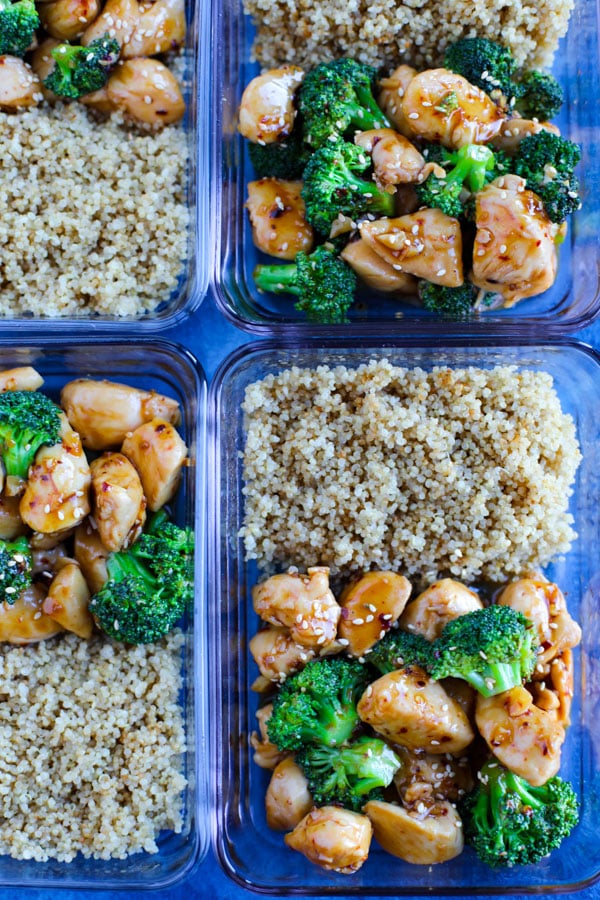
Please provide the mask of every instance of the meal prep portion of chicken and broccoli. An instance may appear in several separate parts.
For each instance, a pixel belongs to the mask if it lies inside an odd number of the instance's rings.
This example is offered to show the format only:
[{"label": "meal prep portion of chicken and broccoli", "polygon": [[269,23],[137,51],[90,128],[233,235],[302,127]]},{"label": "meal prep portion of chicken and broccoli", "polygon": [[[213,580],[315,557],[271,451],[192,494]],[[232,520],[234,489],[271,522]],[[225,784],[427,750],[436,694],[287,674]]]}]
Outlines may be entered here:
[{"label": "meal prep portion of chicken and broccoli", "polygon": [[0,627],[3,709],[1,716],[5,765],[1,766],[0,852],[20,858],[72,860],[78,853],[99,858],[122,858],[141,850],[157,852],[156,840],[161,829],[182,830],[181,793],[186,783],[180,768],[186,740],[181,702],[183,633],[178,626],[193,600],[193,532],[176,524],[167,510],[174,500],[189,452],[177,429],[180,418],[179,402],[159,393],[109,381],[80,378],[63,385],[59,405],[40,390],[43,380],[36,370],[26,367],[0,372],[0,457],[2,461],[0,504]]},{"label": "meal prep portion of chicken and broccoli", "polygon": [[270,70],[253,79],[242,94],[238,128],[247,141],[256,179],[248,184],[247,208],[257,249],[288,262],[257,265],[253,276],[259,291],[296,295],[296,307],[317,323],[345,323],[360,283],[373,292],[416,298],[426,310],[452,317],[466,317],[486,308],[508,307],[548,290],[556,280],[559,248],[566,235],[568,217],[581,206],[576,168],[582,154],[578,145],[562,136],[552,121],[564,102],[561,86],[548,71],[517,68],[510,50],[485,38],[465,38],[447,47],[443,67],[419,71],[405,64],[383,77],[375,69],[350,58],[335,59],[305,71],[293,65]]}]

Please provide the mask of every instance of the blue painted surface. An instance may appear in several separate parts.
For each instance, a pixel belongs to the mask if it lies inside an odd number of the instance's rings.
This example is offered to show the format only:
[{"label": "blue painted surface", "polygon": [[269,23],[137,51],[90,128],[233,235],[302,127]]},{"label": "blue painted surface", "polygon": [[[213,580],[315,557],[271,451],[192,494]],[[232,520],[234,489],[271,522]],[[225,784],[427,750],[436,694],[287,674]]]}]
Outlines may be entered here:
[{"label": "blue painted surface", "polygon": [[[166,891],[145,893],[139,892],[108,892],[56,891],[0,889],[0,900],[46,900],[52,895],[60,894],[60,900],[123,900],[135,897],[160,898],[166,900],[197,900],[203,898],[214,900],[246,900],[256,895],[237,886],[221,870],[214,855],[210,851],[205,860],[194,868],[187,879],[174,888]],[[164,337],[187,345],[199,359],[210,381],[220,362],[232,351],[250,338],[225,321],[216,308],[210,294],[200,308],[188,322],[164,334]],[[574,337],[600,348],[600,321],[595,325],[579,333]],[[565,899],[600,900],[600,883],[588,890],[574,894],[562,894]]]}]

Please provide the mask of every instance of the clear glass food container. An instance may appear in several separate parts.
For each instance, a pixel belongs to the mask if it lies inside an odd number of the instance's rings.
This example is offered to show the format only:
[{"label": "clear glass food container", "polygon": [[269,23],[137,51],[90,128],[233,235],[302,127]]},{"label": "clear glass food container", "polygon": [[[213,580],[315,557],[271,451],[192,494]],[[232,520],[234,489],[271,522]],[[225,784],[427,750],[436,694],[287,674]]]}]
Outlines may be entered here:
[{"label": "clear glass food container", "polygon": [[244,87],[260,70],[250,59],[254,30],[249,17],[243,14],[242,0],[226,0],[214,6],[214,26],[218,50],[214,55],[214,124],[212,202],[216,249],[214,286],[220,310],[239,327],[258,335],[296,335],[300,337],[348,334],[357,335],[456,334],[475,335],[484,333],[511,336],[533,332],[545,335],[561,335],[587,326],[600,312],[600,289],[597,235],[600,212],[600,158],[597,140],[600,124],[598,59],[599,55],[598,11],[596,0],[576,0],[567,35],[560,43],[553,71],[565,90],[565,105],[556,121],[562,134],[582,145],[582,160],[577,170],[581,185],[583,209],[570,218],[568,234],[559,251],[558,276],[552,288],[538,297],[522,301],[511,309],[483,311],[465,321],[443,320],[413,302],[394,299],[361,288],[346,326],[316,326],[294,309],[294,296],[258,292],[252,274],[256,264],[281,262],[256,250],[245,208],[247,182],[255,177],[243,141],[237,131],[237,111]]},{"label": "clear glass food container", "polygon": [[[207,86],[210,82],[210,0],[190,0],[185,6],[187,28],[185,45],[182,50],[181,68],[177,73],[186,106],[183,122],[187,144],[188,162],[186,177],[186,204],[190,215],[185,254],[177,284],[170,296],[158,303],[155,309],[135,316],[113,316],[90,313],[54,318],[41,318],[27,312],[15,317],[0,316],[0,332],[4,335],[21,334],[23,328],[40,328],[45,336],[58,336],[67,332],[80,334],[107,333],[115,335],[125,327],[133,328],[140,335],[156,333],[178,324],[198,308],[206,294],[211,266],[208,217],[210,108],[207,99]],[[162,236],[157,233],[157,242]]]},{"label": "clear glass food container", "polygon": [[178,429],[189,447],[190,466],[183,470],[182,481],[173,506],[173,515],[178,524],[192,528],[195,534],[195,601],[182,622],[185,640],[181,655],[183,681],[180,699],[183,711],[187,747],[182,770],[188,784],[182,795],[183,825],[181,833],[162,832],[157,840],[159,853],[137,853],[124,860],[103,860],[85,859],[79,854],[70,864],[51,860],[45,863],[0,856],[0,886],[54,889],[142,890],[168,887],[178,882],[208,850],[208,811],[206,705],[205,564],[205,464],[206,380],[200,365],[187,350],[166,341],[141,341],[134,343],[78,342],[49,342],[39,345],[13,347],[0,342],[0,370],[22,365],[33,365],[46,379],[42,389],[57,401],[62,386],[69,380],[79,377],[106,378],[144,389],[153,389],[178,400],[182,411],[182,421]]},{"label": "clear glass food container", "polygon": [[[440,896],[456,894],[550,894],[584,888],[600,876],[600,847],[598,843],[600,747],[600,566],[597,549],[600,544],[600,418],[597,411],[600,394],[600,353],[577,341],[539,343],[475,339],[468,345],[453,337],[442,345],[434,340],[418,342],[388,340],[383,346],[361,340],[349,345],[338,340],[280,347],[272,341],[254,343],[230,355],[213,379],[209,400],[213,435],[209,452],[211,478],[209,564],[213,572],[209,601],[210,638],[214,671],[211,695],[215,718],[211,736],[215,758],[214,787],[216,799],[216,854],[225,872],[238,884],[265,894]],[[581,804],[581,822],[560,848],[535,866],[493,870],[478,861],[471,848],[449,863],[432,866],[409,865],[383,852],[374,841],[366,864],[352,876],[325,872],[285,846],[282,834],[266,827],[264,799],[271,772],[255,765],[248,736],[257,728],[255,715],[259,696],[250,689],[259,672],[247,649],[260,621],[252,609],[251,590],[258,577],[256,562],[246,562],[238,533],[243,521],[242,468],[244,429],[240,407],[248,384],[293,366],[308,367],[342,364],[351,367],[383,357],[400,366],[430,368],[438,364],[452,367],[510,365],[550,372],[564,411],[573,416],[583,457],[578,472],[570,507],[578,536],[570,552],[544,571],[550,580],[556,581],[567,595],[570,613],[582,624],[583,640],[575,652],[575,685],[572,721],[563,750],[560,775],[573,783]]]}]

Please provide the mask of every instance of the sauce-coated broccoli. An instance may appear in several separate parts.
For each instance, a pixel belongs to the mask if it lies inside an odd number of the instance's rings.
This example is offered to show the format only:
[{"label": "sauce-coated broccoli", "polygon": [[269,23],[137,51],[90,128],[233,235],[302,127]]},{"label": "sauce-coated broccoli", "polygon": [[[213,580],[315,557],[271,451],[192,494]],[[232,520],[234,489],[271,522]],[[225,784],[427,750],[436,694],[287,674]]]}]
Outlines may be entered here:
[{"label": "sauce-coated broccoli", "polygon": [[389,632],[379,641],[375,645],[369,654],[369,664],[373,666],[384,675],[393,671],[404,667],[417,665],[427,670],[431,659],[432,645],[422,634],[395,629]]},{"label": "sauce-coated broccoli", "polygon": [[563,91],[557,80],[549,73],[536,70],[526,71],[519,81],[517,87],[517,94],[516,109],[525,118],[532,119],[536,118],[541,121],[551,120],[560,111],[564,98]]},{"label": "sauce-coated broccoli", "polygon": [[22,57],[31,45],[36,31],[40,24],[40,20],[33,0],[19,0],[15,3],[11,3],[10,0],[0,0],[0,55],[10,55]]},{"label": "sauce-coated broccoli", "polygon": [[468,281],[457,287],[444,286],[421,280],[418,286],[419,298],[424,308],[430,311],[449,318],[456,319],[466,318],[471,314],[479,293],[478,289]]},{"label": "sauce-coated broccoli", "polygon": [[527,188],[539,196],[550,219],[557,223],[563,222],[568,215],[580,208],[579,183],[573,171],[581,158],[581,149],[576,143],[548,131],[543,130],[536,134],[529,135],[523,139],[513,163],[513,171],[527,181]]},{"label": "sauce-coated broccoli", "polygon": [[390,127],[390,123],[374,99],[372,89],[375,78],[375,69],[351,59],[344,58],[318,65],[307,73],[300,87],[298,95],[299,110],[303,117],[305,138],[312,147],[324,146],[333,136],[342,136],[350,132],[363,131],[376,128]]},{"label": "sauce-coated broccoli", "polygon": [[120,47],[118,41],[107,34],[92,41],[86,47],[62,43],[51,49],[51,54],[57,64],[44,81],[44,85],[56,95],[72,99],[76,99],[84,95],[101,89],[106,83],[112,69],[119,59]]},{"label": "sauce-coated broccoli", "polygon": [[38,450],[44,445],[51,445],[58,442],[60,429],[60,409],[47,397],[38,391],[7,391],[0,394],[0,452],[7,476],[25,478]]},{"label": "sauce-coated broccoli", "polygon": [[369,680],[369,675],[365,667],[356,661],[340,657],[318,659],[308,663],[305,668],[287,678],[274,700],[272,713],[267,726],[269,738],[280,750],[298,751],[307,745],[318,744],[338,748],[350,739],[359,722],[356,706]]},{"label": "sauce-coated broccoli", "polygon": [[108,580],[102,588],[91,600],[89,608],[101,629],[117,640],[134,644],[154,642],[169,632],[184,613],[193,596],[192,566],[193,534],[189,529],[182,529],[168,520],[162,510],[150,522],[146,531],[129,549],[112,553],[107,560]]},{"label": "sauce-coated broccoli", "polygon": [[559,846],[577,824],[579,819],[577,799],[571,785],[556,775],[541,786],[535,787],[494,761],[486,763],[480,773],[480,780],[476,788],[462,800],[459,807],[463,823],[465,840],[483,861],[493,867],[535,864]]},{"label": "sauce-coated broccoli", "polygon": [[308,255],[301,251],[296,255],[294,263],[289,265],[260,265],[255,268],[254,277],[257,287],[264,291],[295,294],[299,298],[295,306],[299,311],[304,311],[310,321],[331,324],[337,324],[346,322],[346,312],[353,303],[357,282],[356,275],[346,263],[325,247],[321,246]]},{"label": "sauce-coated broccoli", "polygon": [[435,679],[454,677],[465,680],[484,696],[490,697],[515,687],[531,676],[535,665],[537,649],[534,627],[528,619],[508,606],[493,605],[464,615],[446,624],[440,637],[433,646],[430,674]]},{"label": "sauce-coated broccoli", "polygon": [[487,182],[505,172],[504,156],[500,156],[497,164],[496,155],[490,148],[483,145],[471,144],[452,152],[442,147],[434,151],[432,147],[427,155],[427,161],[436,162],[443,167],[452,166],[443,178],[432,173],[420,184],[415,185],[415,190],[421,205],[430,208],[438,208],[447,215],[457,218],[464,214],[463,189],[467,188],[471,193],[475,193],[483,188]]},{"label": "sauce-coated broccoli", "polygon": [[464,38],[448,46],[445,53],[444,63],[446,68],[464,77],[472,84],[480,88],[497,101],[505,97],[508,103],[514,94],[513,75],[516,66],[510,49],[486,38]]},{"label": "sauce-coated broccoli", "polygon": [[303,142],[301,132],[295,128],[290,135],[282,141],[265,144],[248,142],[249,157],[256,174],[259,178],[270,177],[286,180],[296,180],[301,179],[310,154]]},{"label": "sauce-coated broccoli", "polygon": [[394,199],[392,195],[379,189],[373,180],[367,181],[357,176],[368,170],[371,163],[370,158],[362,148],[342,140],[335,140],[317,150],[311,157],[305,169],[302,193],[306,208],[306,220],[322,235],[329,236],[332,223],[340,214],[355,220],[368,212],[390,216],[394,214]]},{"label": "sauce-coated broccoli", "polygon": [[376,737],[363,736],[344,747],[308,746],[297,753],[295,759],[305,774],[314,803],[318,806],[340,804],[344,807],[359,812],[368,800],[382,799],[381,789],[390,784],[401,763],[400,759],[384,741]]},{"label": "sauce-coated broccoli", "polygon": [[0,602],[4,602],[12,606],[24,590],[32,583],[32,553],[27,537],[21,536],[12,541],[0,541]]}]

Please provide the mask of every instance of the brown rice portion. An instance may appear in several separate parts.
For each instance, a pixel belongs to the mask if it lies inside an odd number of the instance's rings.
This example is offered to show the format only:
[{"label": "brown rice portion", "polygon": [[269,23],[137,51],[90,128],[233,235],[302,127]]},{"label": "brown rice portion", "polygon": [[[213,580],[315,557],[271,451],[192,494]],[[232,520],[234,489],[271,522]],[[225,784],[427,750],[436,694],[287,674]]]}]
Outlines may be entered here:
[{"label": "brown rice portion", "polygon": [[22,647],[0,645],[0,853],[20,859],[71,861],[78,853],[99,859],[122,858],[139,851],[157,852],[156,838],[161,829],[182,830],[182,793],[186,782],[181,770],[181,756],[185,749],[184,726],[178,696],[181,685],[181,632],[174,632],[158,644],[131,647],[97,636],[85,641],[72,634]]},{"label": "brown rice portion", "polygon": [[422,67],[440,65],[446,45],[464,37],[487,37],[509,46],[519,64],[530,66],[550,66],[559,40],[566,32],[574,0],[506,0],[500,4],[491,0],[409,0],[403,3],[396,0],[246,0],[245,9],[258,25],[253,51],[254,56],[264,68],[289,63],[308,68],[334,57],[349,56],[377,67],[395,65],[402,61]]},{"label": "brown rice portion", "polygon": [[481,578],[498,581],[544,565],[569,549],[575,534],[568,508],[573,481],[581,457],[572,418],[563,413],[550,374],[503,365],[490,369],[437,367],[431,370],[400,368],[383,359],[354,368],[289,369],[248,386],[243,405],[247,435],[243,463],[245,514],[241,531],[247,559],[257,559],[262,567],[329,565],[334,573],[350,574],[374,568],[391,569],[431,581],[445,573],[467,582]]}]

